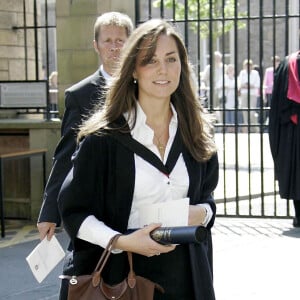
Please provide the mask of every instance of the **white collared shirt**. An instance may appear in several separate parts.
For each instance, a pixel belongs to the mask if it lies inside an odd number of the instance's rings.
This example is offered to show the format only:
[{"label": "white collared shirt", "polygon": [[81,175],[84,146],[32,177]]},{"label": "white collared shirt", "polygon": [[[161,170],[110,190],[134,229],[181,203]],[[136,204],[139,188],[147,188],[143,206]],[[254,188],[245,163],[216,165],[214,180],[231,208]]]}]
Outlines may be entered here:
[{"label": "white collared shirt", "polygon": [[[189,179],[185,163],[181,153],[175,166],[169,176],[163,173],[135,153],[135,165],[136,171],[135,186],[131,211],[128,224],[128,228],[139,228],[139,218],[138,211],[141,206],[154,203],[163,202],[184,198],[187,196],[189,184]],[[157,146],[153,144],[154,132],[146,123],[146,116],[138,103],[137,108],[137,118],[135,127],[131,130],[132,137],[150,150],[161,159]],[[178,122],[177,119],[177,114],[173,106],[171,106],[173,115],[169,125],[169,139],[166,146],[163,162],[165,164],[176,134]]]},{"label": "white collared shirt", "polygon": [[[187,196],[189,185],[189,178],[186,166],[181,153],[171,173],[168,177],[152,165],[136,154],[134,154],[135,160],[135,182],[132,205],[128,223],[128,229],[138,228],[139,224],[138,208],[142,205],[185,198]],[[118,233],[91,215],[84,220],[78,232],[77,237],[105,248],[111,238]],[[137,115],[135,127],[131,131],[132,137],[142,144],[154,153],[160,158],[160,154],[153,142],[154,132],[146,123],[146,116],[138,102],[137,104]],[[169,139],[165,150],[165,154],[163,162],[166,163],[167,158],[174,140],[178,125],[177,114],[173,106],[171,105],[173,115],[169,125]],[[205,207],[207,211],[207,216],[203,225],[207,225],[213,214],[209,204],[198,204]],[[133,123],[133,119],[128,120],[129,125]],[[124,114],[125,118],[128,119],[128,114]]]},{"label": "white collared shirt", "polygon": [[104,78],[107,85],[108,85],[110,84],[112,80],[112,76],[105,71],[103,65],[100,66],[100,71]]}]

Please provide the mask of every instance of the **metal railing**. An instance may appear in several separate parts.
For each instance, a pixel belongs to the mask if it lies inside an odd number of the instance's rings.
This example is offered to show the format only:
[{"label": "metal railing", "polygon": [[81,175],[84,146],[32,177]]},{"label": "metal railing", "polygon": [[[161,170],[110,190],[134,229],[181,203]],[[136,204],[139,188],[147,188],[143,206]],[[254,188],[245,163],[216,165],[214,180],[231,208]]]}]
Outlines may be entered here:
[{"label": "metal railing", "polygon": [[[37,0],[29,1],[23,0],[20,12],[23,14],[18,14],[18,25],[13,25],[12,30],[19,33],[19,37],[23,37],[18,41],[24,43],[18,46],[23,48],[24,55],[21,56],[24,61],[24,69],[18,70],[18,80],[11,78],[14,82],[18,81],[26,83],[33,82],[47,82],[47,96],[46,103],[42,108],[41,106],[26,108],[28,105],[24,102],[24,109],[17,109],[17,115],[22,114],[41,114],[48,120],[58,116],[57,105],[53,105],[51,101],[50,88],[48,80],[52,71],[56,71],[56,29],[55,6],[55,0]],[[1,109],[5,109],[9,108],[2,104]]]},{"label": "metal railing", "polygon": [[[223,216],[254,217],[278,217],[289,218],[293,213],[290,207],[290,201],[281,199],[278,194],[278,187],[274,177],[274,168],[269,146],[268,127],[268,117],[269,105],[266,101],[266,86],[264,86],[264,76],[268,67],[275,67],[274,57],[279,56],[281,60],[290,53],[300,49],[299,38],[299,25],[300,9],[298,0],[245,0],[235,1],[215,0],[205,1],[206,5],[199,0],[161,0],[157,1],[143,0],[136,0],[136,25],[152,18],[163,18],[173,23],[182,34],[198,79],[200,97],[203,104],[212,113],[216,115],[216,132],[215,136],[219,151],[220,169],[220,178],[218,186],[215,192],[215,197],[218,204],[218,215]],[[259,81],[254,94],[252,87],[241,87],[243,63],[252,61],[256,68]],[[228,65],[232,65],[234,74],[233,94],[229,100],[228,75]],[[246,80],[251,83],[252,77],[249,64],[245,68]],[[222,62],[220,69],[215,68],[218,64],[215,56],[222,54]]]}]

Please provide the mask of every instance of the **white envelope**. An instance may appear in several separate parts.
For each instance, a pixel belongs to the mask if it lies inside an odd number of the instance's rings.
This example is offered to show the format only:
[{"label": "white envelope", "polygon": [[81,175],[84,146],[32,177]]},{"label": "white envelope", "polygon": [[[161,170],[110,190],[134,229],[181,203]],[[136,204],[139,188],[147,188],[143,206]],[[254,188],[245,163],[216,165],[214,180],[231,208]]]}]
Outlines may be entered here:
[{"label": "white envelope", "polygon": [[145,205],[139,208],[139,224],[140,228],[151,223],[162,223],[162,226],[188,226],[189,202],[189,198],[183,198],[181,199],[164,202],[152,204]]},{"label": "white envelope", "polygon": [[33,274],[38,282],[41,283],[45,278],[54,268],[64,257],[65,253],[60,244],[54,235],[49,242],[46,237],[40,242],[26,258],[26,259]]}]

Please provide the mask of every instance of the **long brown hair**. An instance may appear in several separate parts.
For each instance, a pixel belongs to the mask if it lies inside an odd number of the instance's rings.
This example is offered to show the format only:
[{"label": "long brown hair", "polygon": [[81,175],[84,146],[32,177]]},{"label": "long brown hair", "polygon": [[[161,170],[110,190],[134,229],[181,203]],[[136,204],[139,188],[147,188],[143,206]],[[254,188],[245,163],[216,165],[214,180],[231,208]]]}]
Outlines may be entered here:
[{"label": "long brown hair", "polygon": [[[78,135],[78,140],[80,140],[85,136],[94,133],[100,129],[115,130],[111,124],[126,112],[132,113],[135,121],[136,103],[138,100],[138,83],[134,83],[133,73],[135,69],[137,57],[140,51],[146,49],[147,53],[143,63],[148,63],[155,53],[158,37],[163,34],[173,37],[177,45],[181,63],[181,70],[180,81],[177,89],[171,96],[171,101],[174,106],[178,116],[178,124],[182,139],[184,144],[194,158],[198,161],[206,161],[217,151],[212,136],[212,119],[209,114],[205,113],[199,102],[193,81],[193,72],[187,56],[187,52],[181,37],[175,30],[173,26],[161,19],[153,19],[142,24],[134,31],[127,41],[123,48],[119,67],[115,74],[113,82],[107,92],[105,104],[103,109],[97,111],[87,120],[81,125]],[[118,130],[124,130],[124,128],[118,128]]]}]

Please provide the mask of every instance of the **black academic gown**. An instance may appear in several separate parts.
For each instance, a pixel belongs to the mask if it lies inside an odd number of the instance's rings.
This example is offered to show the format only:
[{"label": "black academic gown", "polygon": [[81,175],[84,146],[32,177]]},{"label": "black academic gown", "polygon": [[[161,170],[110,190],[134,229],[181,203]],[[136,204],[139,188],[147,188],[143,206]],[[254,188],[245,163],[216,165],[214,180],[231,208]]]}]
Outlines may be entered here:
[{"label": "black academic gown", "polygon": [[[300,117],[300,104],[297,103],[287,98],[288,80],[288,56],[279,66],[275,72],[274,82],[269,119],[269,134],[270,146],[275,168],[275,177],[279,185],[279,191],[281,198],[286,199],[300,200]],[[293,123],[290,118],[294,114],[298,114],[298,124]],[[300,83],[300,57],[298,53],[297,63],[298,67],[298,78]]]},{"label": "black academic gown", "polygon": [[[91,135],[84,139],[74,157],[74,166],[68,175],[62,187],[59,198],[59,206],[65,228],[70,236],[74,246],[74,267],[64,273],[71,275],[88,274],[93,271],[103,249],[97,246],[76,238],[77,233],[84,219],[91,214],[112,228],[122,233],[126,232],[131,206],[134,189],[135,175],[135,167],[134,152],[130,146],[126,144],[126,140],[133,140],[129,134],[123,134],[127,137],[123,140],[116,136],[113,137],[109,135],[103,136]],[[160,259],[160,267],[172,274],[179,274],[174,277],[180,277],[185,270],[191,273],[190,285],[194,290],[195,300],[214,300],[212,265],[212,247],[210,230],[214,222],[214,216],[207,227],[209,232],[207,240],[198,245],[191,244],[185,248],[178,248],[185,254],[183,262],[176,258],[177,262],[185,264],[185,268],[177,269],[172,263],[168,262],[168,254],[153,257],[153,259]],[[197,163],[183,146],[179,137],[179,149],[182,154],[187,167],[190,180],[188,195],[191,204],[206,203],[210,205],[215,217],[216,209],[212,194],[218,182],[218,160],[216,154],[206,163]],[[104,277],[111,284],[119,282],[125,277],[128,271],[127,257],[124,253],[111,256]],[[151,278],[152,273],[141,274],[144,269],[139,269],[139,264],[134,262],[136,273],[160,283],[159,278]],[[173,150],[179,135],[177,134],[170,153],[167,164],[174,165],[178,159],[172,159],[176,154]],[[174,284],[175,291],[184,287]],[[136,150],[141,146],[137,141]]]}]

